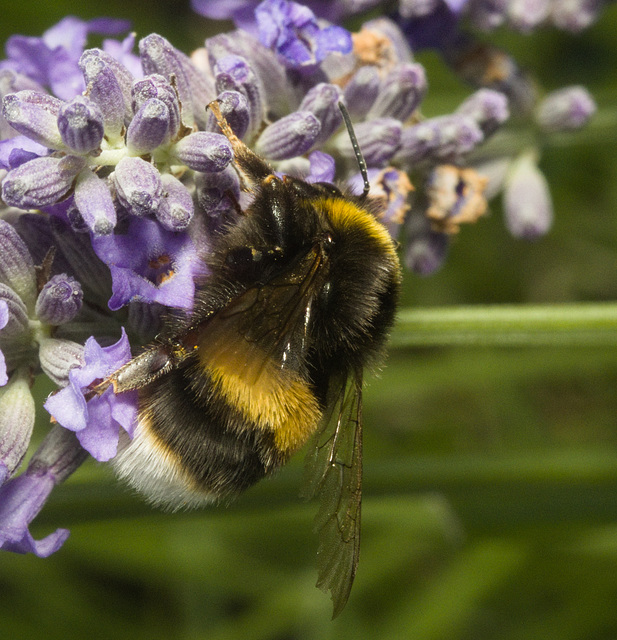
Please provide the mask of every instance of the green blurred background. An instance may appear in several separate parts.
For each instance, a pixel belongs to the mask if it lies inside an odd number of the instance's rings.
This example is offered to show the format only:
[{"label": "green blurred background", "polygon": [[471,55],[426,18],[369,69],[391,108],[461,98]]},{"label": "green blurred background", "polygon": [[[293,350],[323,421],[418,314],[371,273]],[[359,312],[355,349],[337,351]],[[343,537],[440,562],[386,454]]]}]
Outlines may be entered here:
[{"label": "green blurred background", "polygon": [[[615,640],[617,632],[617,347],[532,347],[394,349],[380,378],[372,379],[364,397],[365,477],[362,554],[357,579],[345,612],[332,623],[330,600],[314,587],[316,541],[310,529],[317,505],[302,503],[297,496],[302,474],[301,455],[276,477],[253,488],[234,505],[194,513],[160,514],[129,494],[102,465],[87,464],[57,492],[32,529],[40,536],[61,525],[73,532],[62,550],[47,560],[7,554],[0,555],[0,637],[7,640],[73,638],[195,639],[260,638],[278,640],[321,638],[506,639]],[[459,305],[617,300],[617,37],[617,6],[611,6],[596,25],[578,37],[547,30],[526,37],[500,31],[490,39],[508,48],[547,90],[584,82],[599,102],[596,120],[586,131],[554,141],[544,152],[541,164],[552,187],[557,220],[549,236],[533,244],[512,240],[504,230],[500,204],[493,201],[490,216],[456,237],[445,269],[427,280],[407,273],[404,306],[416,308]],[[227,27],[192,15],[185,3],[76,2],[15,3],[3,1],[0,40],[13,33],[38,35],[69,12],[86,18],[102,15],[130,18],[140,37],[157,30],[186,52],[200,45],[207,34]],[[448,112],[469,92],[431,53],[418,56],[427,67],[431,90],[423,108],[427,116]]]}]

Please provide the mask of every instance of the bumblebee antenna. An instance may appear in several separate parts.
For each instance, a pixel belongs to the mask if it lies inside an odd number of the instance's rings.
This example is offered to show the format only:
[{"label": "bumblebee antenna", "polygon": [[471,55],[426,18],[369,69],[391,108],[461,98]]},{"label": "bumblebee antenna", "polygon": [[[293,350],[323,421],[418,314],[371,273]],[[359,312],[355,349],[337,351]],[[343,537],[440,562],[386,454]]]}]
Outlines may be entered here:
[{"label": "bumblebee antenna", "polygon": [[346,107],[342,102],[338,102],[338,106],[340,110],[349,136],[356,159],[364,184],[363,191],[361,197],[364,198],[369,194],[370,186],[367,170],[367,166],[361,150],[358,143],[353,127],[350,116]]}]

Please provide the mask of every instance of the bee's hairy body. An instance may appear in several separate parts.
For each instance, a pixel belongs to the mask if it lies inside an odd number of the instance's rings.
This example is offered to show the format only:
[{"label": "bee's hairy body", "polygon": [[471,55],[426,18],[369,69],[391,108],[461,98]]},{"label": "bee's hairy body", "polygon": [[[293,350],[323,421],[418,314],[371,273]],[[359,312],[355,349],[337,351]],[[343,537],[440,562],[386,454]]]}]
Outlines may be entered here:
[{"label": "bee's hairy body", "polygon": [[115,393],[138,391],[138,422],[132,438],[125,434],[113,462],[118,473],[153,502],[173,509],[231,498],[280,467],[314,435],[314,445],[307,458],[306,495],[321,497],[316,523],[319,538],[317,586],[332,593],[335,617],[341,612],[349,596],[359,558],[362,482],[362,385],[364,368],[379,363],[388,333],[393,324],[401,276],[394,243],[376,217],[382,203],[369,198],[368,174],[344,105],[340,105],[365,185],[361,197],[342,193],[334,185],[276,176],[273,169],[236,137],[214,101],[209,106],[235,153],[235,166],[253,201],[237,220],[216,233],[205,261],[209,274],[197,287],[191,317],[170,317],[155,342],[87,393],[100,395],[112,387]]},{"label": "bee's hairy body", "polygon": [[155,502],[175,508],[233,496],[284,464],[317,430],[328,403],[331,380],[341,380],[377,359],[392,323],[399,284],[398,262],[390,236],[358,197],[344,196],[333,185],[310,185],[297,179],[275,177],[266,166],[256,165],[260,180],[252,206],[238,222],[217,236],[209,262],[211,275],[196,295],[195,310],[189,324],[171,323],[160,343],[160,353],[172,353],[179,343],[184,354],[180,362],[139,390],[139,422],[135,439],[126,442],[114,462],[118,473]]}]

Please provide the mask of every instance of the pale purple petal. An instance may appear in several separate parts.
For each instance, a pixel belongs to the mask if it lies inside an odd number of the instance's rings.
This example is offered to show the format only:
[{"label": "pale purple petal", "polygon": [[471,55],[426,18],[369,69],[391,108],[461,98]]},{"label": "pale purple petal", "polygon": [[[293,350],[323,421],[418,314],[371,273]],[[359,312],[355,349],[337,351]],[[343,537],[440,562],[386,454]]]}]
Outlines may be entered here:
[{"label": "pale purple petal", "polygon": [[321,151],[316,150],[310,153],[308,157],[310,164],[310,173],[306,176],[305,180],[310,183],[315,182],[322,182],[333,183],[335,176],[335,162],[332,156]]},{"label": "pale purple petal", "polygon": [[28,529],[29,524],[39,512],[46,501],[54,486],[53,478],[46,476],[33,476],[24,474],[3,485],[0,489],[0,549],[21,553],[33,553],[40,557],[46,557],[58,550],[69,535],[69,531],[65,529],[58,529],[53,533],[38,541],[33,538]]},{"label": "pale purple petal", "polygon": [[85,366],[72,369],[69,373],[69,385],[57,393],[49,397],[44,406],[61,426],[75,432],[83,448],[99,461],[107,461],[116,454],[120,427],[132,434],[137,413],[137,393],[132,391],[116,395],[111,387],[99,396],[94,396],[86,402],[83,393],[93,382],[105,379],[117,370],[131,358],[130,347],[124,328],[119,342],[107,347],[101,347],[93,337],[86,342],[84,353]]},{"label": "pale purple petal", "polygon": [[0,488],[0,548],[19,553],[33,553],[41,557],[45,557],[58,550],[66,539],[69,533],[67,529],[58,529],[53,533],[39,541],[35,541],[27,528],[42,508],[54,486],[63,481],[77,469],[88,456],[79,444],[74,435],[56,425],[47,435],[31,459],[27,471],[20,476],[12,479]]},{"label": "pale purple petal", "polygon": [[202,268],[192,241],[187,235],[174,233],[165,229],[156,221],[146,218],[130,217],[125,234],[117,234],[93,239],[93,247],[98,256],[108,265],[112,276],[112,286],[113,294],[108,304],[111,310],[116,310],[132,301],[149,302],[157,302],[163,305],[187,309],[192,308],[195,287],[194,278]]},{"label": "pale purple petal", "polygon": [[32,159],[48,155],[50,152],[48,148],[41,144],[24,135],[21,135],[0,141],[0,168],[9,170],[15,168]]}]

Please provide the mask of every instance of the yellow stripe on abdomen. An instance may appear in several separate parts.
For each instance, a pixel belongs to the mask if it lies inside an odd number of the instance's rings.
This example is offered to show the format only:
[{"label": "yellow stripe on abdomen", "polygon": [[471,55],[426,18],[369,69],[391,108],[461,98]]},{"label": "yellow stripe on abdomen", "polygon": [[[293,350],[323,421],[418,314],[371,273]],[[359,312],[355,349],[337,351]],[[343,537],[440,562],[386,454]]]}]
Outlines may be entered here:
[{"label": "yellow stripe on abdomen", "polygon": [[233,349],[200,348],[200,363],[210,378],[214,386],[230,406],[246,418],[248,427],[272,431],[277,448],[283,453],[290,454],[302,446],[316,430],[322,415],[319,405],[308,383],[295,372],[280,368],[258,348],[254,347],[237,352]]}]

